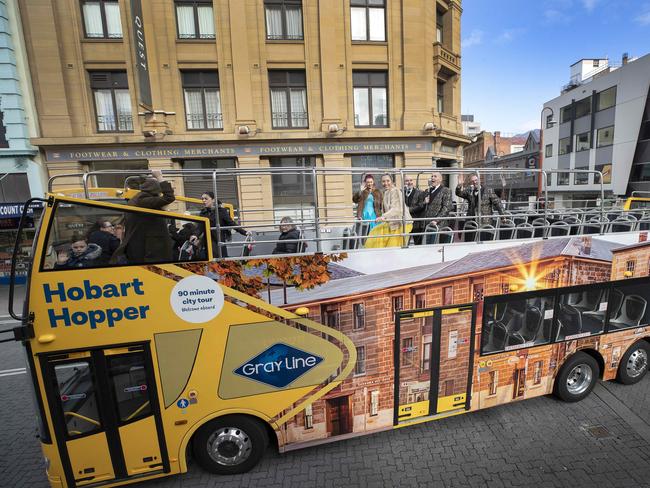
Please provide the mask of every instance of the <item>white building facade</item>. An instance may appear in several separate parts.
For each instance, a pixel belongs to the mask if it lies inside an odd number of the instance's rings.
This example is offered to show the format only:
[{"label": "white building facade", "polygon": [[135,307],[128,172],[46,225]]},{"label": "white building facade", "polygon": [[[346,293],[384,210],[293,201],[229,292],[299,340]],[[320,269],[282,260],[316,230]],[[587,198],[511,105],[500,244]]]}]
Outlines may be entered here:
[{"label": "white building facade", "polygon": [[[604,189],[608,195],[621,196],[628,194],[634,167],[644,162],[650,164],[650,156],[645,139],[648,135],[648,102],[650,86],[650,54],[628,62],[624,57],[624,64],[616,68],[599,66],[593,76],[583,79],[573,72],[577,63],[572,66],[572,82],[560,96],[544,104],[543,119],[543,170],[586,170],[603,172]],[[548,192],[558,200],[568,200],[597,195],[601,189],[598,174],[572,173],[550,173],[548,180]],[[598,61],[600,65],[604,60],[580,60],[581,65]]]}]

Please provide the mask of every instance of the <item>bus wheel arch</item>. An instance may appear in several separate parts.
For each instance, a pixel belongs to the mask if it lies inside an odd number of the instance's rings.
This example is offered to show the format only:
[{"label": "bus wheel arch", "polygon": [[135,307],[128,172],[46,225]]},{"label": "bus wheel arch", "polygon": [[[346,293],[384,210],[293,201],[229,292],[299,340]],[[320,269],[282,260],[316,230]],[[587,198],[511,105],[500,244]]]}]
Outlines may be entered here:
[{"label": "bus wheel arch", "polygon": [[648,361],[650,357],[650,339],[646,337],[635,342],[627,349],[621,358],[618,366],[616,380],[620,383],[627,385],[635,384],[642,380],[648,372]]},{"label": "bus wheel arch", "polygon": [[600,374],[598,378],[602,380],[604,379],[605,367],[605,360],[601,353],[594,349],[588,348],[584,348],[586,349],[581,349],[577,352],[583,352],[589,355],[595,359],[598,364]]},{"label": "bus wheel arch", "polygon": [[269,424],[255,415],[229,413],[212,418],[203,423],[194,431],[188,444],[196,461],[203,469],[212,473],[226,475],[243,473],[252,469],[262,458],[269,443]]},{"label": "bus wheel arch", "polygon": [[555,379],[553,391],[556,397],[566,402],[576,402],[582,400],[590,394],[599,378],[601,374],[601,368],[597,359],[588,352],[590,350],[581,350],[568,357],[560,369]]}]

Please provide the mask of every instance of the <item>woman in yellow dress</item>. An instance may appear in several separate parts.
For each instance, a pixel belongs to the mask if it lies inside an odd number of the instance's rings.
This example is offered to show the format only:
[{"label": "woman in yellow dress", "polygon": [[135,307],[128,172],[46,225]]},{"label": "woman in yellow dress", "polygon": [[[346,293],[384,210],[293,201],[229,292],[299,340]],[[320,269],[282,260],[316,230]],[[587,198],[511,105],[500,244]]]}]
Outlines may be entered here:
[{"label": "woman in yellow dress", "polygon": [[[389,174],[384,174],[381,179],[382,186],[384,189],[382,200],[382,215],[376,218],[377,224],[368,235],[364,248],[401,247],[407,244],[412,226],[411,217],[408,209],[404,204],[403,194],[400,189],[395,186]],[[403,217],[406,223],[405,227],[402,224]]]}]

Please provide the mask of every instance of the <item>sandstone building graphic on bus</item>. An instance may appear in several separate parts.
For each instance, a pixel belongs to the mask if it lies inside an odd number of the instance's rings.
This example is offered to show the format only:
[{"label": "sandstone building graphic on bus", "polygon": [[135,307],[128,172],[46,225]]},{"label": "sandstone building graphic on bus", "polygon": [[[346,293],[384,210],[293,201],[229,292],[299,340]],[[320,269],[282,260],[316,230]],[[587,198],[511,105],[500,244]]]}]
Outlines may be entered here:
[{"label": "sandstone building graphic on bus", "polygon": [[[556,287],[606,281],[611,273],[612,250],[621,245],[595,238],[562,238],[497,250],[472,253],[455,261],[333,280],[311,290],[276,290],[271,293],[271,303],[293,311],[306,306],[311,319],[338,330],[352,339],[357,349],[357,360],[352,374],[322,399],[316,401],[283,427],[287,444],[306,442],[388,428],[394,424],[395,391],[399,391],[399,404],[416,404],[429,398],[430,368],[439,360],[438,396],[440,409],[444,398],[464,399],[468,393],[466,383],[469,370],[469,355],[472,320],[470,311],[442,317],[439,356],[434,358],[432,348],[433,325],[431,316],[400,320],[399,388],[395,389],[395,361],[392,345],[395,338],[394,312],[477,302],[477,324],[481,323],[483,297],[537,288],[551,289]],[[554,375],[563,358],[576,349],[576,341],[539,347],[529,352],[510,351],[479,358],[481,342],[480,326],[477,325],[471,409],[481,408],[504,402],[550,393]],[[594,345],[594,339],[586,338],[582,342]]]}]

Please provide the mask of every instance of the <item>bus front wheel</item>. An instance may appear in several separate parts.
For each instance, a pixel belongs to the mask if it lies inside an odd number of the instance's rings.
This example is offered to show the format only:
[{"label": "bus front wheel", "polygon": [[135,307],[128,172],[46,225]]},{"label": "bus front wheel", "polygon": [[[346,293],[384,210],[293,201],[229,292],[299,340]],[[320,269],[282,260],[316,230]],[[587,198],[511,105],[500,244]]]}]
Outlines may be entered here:
[{"label": "bus front wheel", "polygon": [[200,428],[194,436],[192,443],[194,457],[202,468],[212,473],[227,475],[244,473],[253,468],[262,458],[268,442],[268,435],[264,426],[258,421],[250,417],[239,415],[228,415],[211,421]]},{"label": "bus front wheel", "polygon": [[644,341],[639,341],[632,345],[623,356],[618,367],[617,379],[620,383],[628,385],[637,383],[645,376],[648,370],[648,362],[650,355],[650,344]]},{"label": "bus front wheel", "polygon": [[597,361],[591,356],[583,352],[577,352],[566,361],[556,378],[554,388],[555,395],[562,400],[568,402],[577,402],[587,397],[594,387],[600,375],[600,370]]}]

